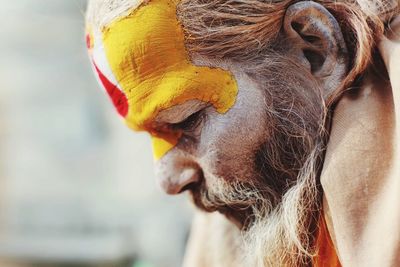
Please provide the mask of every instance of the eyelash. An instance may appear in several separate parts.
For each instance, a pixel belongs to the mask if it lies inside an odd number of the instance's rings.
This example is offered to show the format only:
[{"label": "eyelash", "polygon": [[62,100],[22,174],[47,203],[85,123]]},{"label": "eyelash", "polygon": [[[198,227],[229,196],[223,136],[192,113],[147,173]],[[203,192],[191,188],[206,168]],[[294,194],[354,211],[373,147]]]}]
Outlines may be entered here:
[{"label": "eyelash", "polygon": [[173,130],[180,130],[187,134],[188,133],[192,133],[199,127],[201,123],[204,118],[205,113],[204,115],[203,109],[199,111],[194,113],[188,117],[183,121],[178,123],[172,124],[170,125]]}]

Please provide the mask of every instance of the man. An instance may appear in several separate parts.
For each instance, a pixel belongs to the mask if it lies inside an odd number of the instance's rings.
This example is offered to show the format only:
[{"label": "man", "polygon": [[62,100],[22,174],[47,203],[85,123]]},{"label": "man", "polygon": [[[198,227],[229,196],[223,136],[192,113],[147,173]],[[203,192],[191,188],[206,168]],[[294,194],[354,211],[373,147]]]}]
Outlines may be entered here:
[{"label": "man", "polygon": [[[398,261],[399,231],[397,213],[385,222],[395,232],[384,255],[369,256],[370,248],[381,249],[373,229],[382,229],[381,217],[371,216],[371,211],[379,207],[390,207],[398,190],[388,185],[386,192],[380,191],[382,184],[399,185],[394,163],[396,152],[378,158],[376,151],[376,140],[387,140],[388,144],[378,145],[384,152],[396,146],[389,140],[395,140],[395,105],[387,107],[388,117],[381,116],[384,106],[397,100],[389,84],[383,85],[385,70],[376,45],[384,37],[385,26],[398,12],[398,3],[387,1],[271,1],[173,0],[122,1],[90,1],[88,12],[88,48],[97,76],[109,94],[119,113],[131,129],[148,131],[152,137],[157,177],[162,188],[170,195],[188,191],[197,207],[206,212],[218,211],[223,217],[221,229],[200,229],[222,218],[204,220],[201,224],[198,237],[228,232],[212,244],[224,258],[210,259],[207,247],[199,247],[199,238],[192,241],[192,251],[188,255],[187,266],[338,266],[379,266],[392,266]],[[381,44],[384,61],[390,67],[392,57],[385,47],[392,43],[388,41]],[[354,142],[364,135],[368,143]],[[367,149],[360,155],[361,143]],[[386,87],[379,93],[374,88]],[[366,107],[376,107],[373,113]],[[363,130],[374,131],[367,134]]]}]

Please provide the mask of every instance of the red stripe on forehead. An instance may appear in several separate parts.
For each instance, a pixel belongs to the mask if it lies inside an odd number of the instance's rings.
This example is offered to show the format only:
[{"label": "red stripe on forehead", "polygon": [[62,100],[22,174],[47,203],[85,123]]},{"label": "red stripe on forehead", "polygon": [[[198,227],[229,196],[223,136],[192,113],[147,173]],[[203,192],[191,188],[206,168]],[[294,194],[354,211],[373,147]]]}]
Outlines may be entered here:
[{"label": "red stripe on forehead", "polygon": [[93,60],[93,64],[101,82],[109,95],[115,107],[116,107],[118,112],[121,116],[126,117],[126,116],[128,112],[128,107],[129,107],[126,95],[115,85],[111,82],[109,80],[99,69]]}]

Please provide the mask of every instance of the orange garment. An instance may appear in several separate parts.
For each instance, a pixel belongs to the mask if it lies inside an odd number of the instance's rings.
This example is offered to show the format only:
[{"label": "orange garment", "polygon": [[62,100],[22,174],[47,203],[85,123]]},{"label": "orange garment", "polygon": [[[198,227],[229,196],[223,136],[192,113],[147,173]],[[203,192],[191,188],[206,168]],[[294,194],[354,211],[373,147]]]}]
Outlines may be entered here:
[{"label": "orange garment", "polygon": [[316,243],[317,250],[316,255],[313,259],[313,267],[342,267],[337,256],[335,248],[327,228],[325,220],[321,214],[318,225],[318,230],[317,234]]}]

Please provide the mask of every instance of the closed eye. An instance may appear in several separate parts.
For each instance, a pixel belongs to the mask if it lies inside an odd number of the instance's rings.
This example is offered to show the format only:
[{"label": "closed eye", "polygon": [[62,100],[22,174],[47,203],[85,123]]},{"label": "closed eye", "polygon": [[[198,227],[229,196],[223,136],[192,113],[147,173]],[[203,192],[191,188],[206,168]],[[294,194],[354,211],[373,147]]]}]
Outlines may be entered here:
[{"label": "closed eye", "polygon": [[195,131],[200,125],[204,117],[204,109],[202,109],[192,114],[181,122],[169,124],[172,129],[173,130],[178,131],[182,131],[185,133],[190,133]]}]

